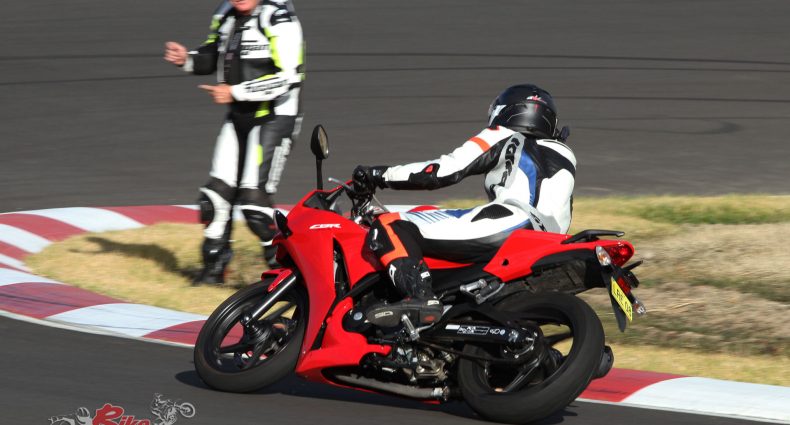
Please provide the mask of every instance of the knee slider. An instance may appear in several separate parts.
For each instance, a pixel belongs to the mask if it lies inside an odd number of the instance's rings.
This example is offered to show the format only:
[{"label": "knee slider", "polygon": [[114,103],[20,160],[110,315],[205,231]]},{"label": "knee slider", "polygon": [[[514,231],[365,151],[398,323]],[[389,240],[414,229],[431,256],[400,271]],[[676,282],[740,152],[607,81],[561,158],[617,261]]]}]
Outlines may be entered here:
[{"label": "knee slider", "polygon": [[204,186],[200,189],[201,194],[198,200],[200,215],[200,221],[207,224],[213,221],[216,213],[219,212],[225,213],[230,211],[231,201],[235,195],[235,188],[228,185],[221,180],[213,178]]},{"label": "knee slider", "polygon": [[207,224],[213,221],[215,210],[214,212],[214,207],[211,201],[203,192],[198,200],[199,210],[199,219],[203,224]]}]

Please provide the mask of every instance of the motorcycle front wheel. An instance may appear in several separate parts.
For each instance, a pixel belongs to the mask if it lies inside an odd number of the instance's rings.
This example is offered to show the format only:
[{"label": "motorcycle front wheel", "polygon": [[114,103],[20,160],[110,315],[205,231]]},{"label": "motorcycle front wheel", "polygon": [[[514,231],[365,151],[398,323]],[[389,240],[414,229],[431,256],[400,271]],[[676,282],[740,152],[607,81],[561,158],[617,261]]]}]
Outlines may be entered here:
[{"label": "motorcycle front wheel", "polygon": [[275,383],[293,371],[296,365],[307,324],[308,300],[304,288],[298,283],[284,293],[277,302],[246,326],[241,325],[241,317],[265,297],[271,280],[267,279],[240,290],[223,302],[209,317],[200,331],[194,350],[194,361],[196,370],[201,379],[210,387],[218,390],[232,392],[248,392],[257,390]]},{"label": "motorcycle front wheel", "polygon": [[[494,307],[528,329],[540,329],[535,344],[542,344],[524,352],[500,345],[466,345],[464,353],[477,358],[462,358],[459,363],[459,386],[466,402],[481,416],[492,421],[523,424],[545,418],[567,406],[586,388],[598,368],[604,348],[604,333],[599,319],[588,304],[574,296],[560,293],[534,294],[527,292],[518,292],[497,302]],[[531,359],[518,367],[481,359],[513,359],[523,355]]]}]

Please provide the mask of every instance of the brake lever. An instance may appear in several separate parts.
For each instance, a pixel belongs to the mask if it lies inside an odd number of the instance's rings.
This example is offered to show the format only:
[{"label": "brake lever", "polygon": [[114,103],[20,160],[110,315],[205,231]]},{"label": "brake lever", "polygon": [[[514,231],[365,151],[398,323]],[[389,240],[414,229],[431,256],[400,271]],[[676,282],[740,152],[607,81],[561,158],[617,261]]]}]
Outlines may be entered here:
[{"label": "brake lever", "polygon": [[341,186],[348,191],[353,194],[355,194],[356,193],[353,188],[344,182],[339,180],[332,177],[329,177],[327,180],[340,186]]},{"label": "brake lever", "polygon": [[372,193],[371,196],[373,201],[375,201],[379,208],[385,213],[389,213],[389,211],[386,207],[375,195],[375,193]]}]

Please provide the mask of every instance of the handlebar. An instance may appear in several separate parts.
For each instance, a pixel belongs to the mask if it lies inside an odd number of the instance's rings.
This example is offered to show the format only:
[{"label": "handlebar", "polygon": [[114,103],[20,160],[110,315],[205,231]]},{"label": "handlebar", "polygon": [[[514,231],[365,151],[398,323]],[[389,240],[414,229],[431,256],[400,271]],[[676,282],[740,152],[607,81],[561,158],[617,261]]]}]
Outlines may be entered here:
[{"label": "handlebar", "polygon": [[[383,213],[389,212],[384,205],[375,195],[375,189],[364,193],[356,190],[350,183],[352,181],[344,182],[330,176],[327,180],[338,185],[348,195],[352,202],[351,219],[358,223],[363,223],[371,225],[376,215]],[[332,200],[333,207],[338,198]]]}]

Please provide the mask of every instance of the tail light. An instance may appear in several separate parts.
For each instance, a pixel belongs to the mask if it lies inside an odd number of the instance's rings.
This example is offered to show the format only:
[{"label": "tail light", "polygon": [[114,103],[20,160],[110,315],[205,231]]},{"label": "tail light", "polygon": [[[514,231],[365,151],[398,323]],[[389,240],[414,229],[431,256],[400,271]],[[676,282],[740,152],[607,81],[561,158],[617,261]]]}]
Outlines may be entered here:
[{"label": "tail light", "polygon": [[609,255],[613,264],[620,266],[624,264],[632,257],[634,253],[634,249],[629,243],[618,242],[615,244],[603,246],[603,248]]}]

